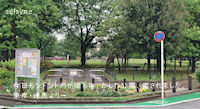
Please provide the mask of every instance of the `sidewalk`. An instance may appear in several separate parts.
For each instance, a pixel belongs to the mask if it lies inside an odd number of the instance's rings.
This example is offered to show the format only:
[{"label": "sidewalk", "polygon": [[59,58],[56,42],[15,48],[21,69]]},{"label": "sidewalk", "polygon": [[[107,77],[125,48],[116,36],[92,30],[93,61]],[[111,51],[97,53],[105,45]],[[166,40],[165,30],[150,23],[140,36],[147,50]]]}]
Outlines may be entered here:
[{"label": "sidewalk", "polygon": [[[134,104],[57,104],[41,105],[16,105],[16,107],[135,107],[152,106],[164,106],[173,104],[178,103],[185,102],[193,100],[197,100],[198,98],[200,101],[200,95],[199,88],[197,91],[197,89],[195,90],[191,90],[195,93],[191,93],[191,91],[184,91],[180,91],[175,94],[169,92],[168,94],[167,92],[167,96],[172,96],[178,94],[179,94],[179,96],[169,97],[164,99],[160,99],[148,101]],[[186,94],[186,93],[190,93],[191,94]],[[180,95],[183,94],[185,95]]]},{"label": "sidewalk", "polygon": [[180,88],[176,90],[176,93],[173,93],[172,90],[165,90],[165,96],[166,98],[171,97],[178,96],[191,93],[200,92],[200,89],[195,89],[189,90],[186,88]]},{"label": "sidewalk", "polygon": [[[181,95],[167,98],[163,99],[154,100],[140,103],[136,103],[135,106],[140,106],[149,105],[147,106],[155,105],[153,106],[158,105],[167,105],[180,102],[189,101],[195,99],[200,99],[200,92],[196,92],[194,93]],[[184,93],[186,92],[182,92],[182,94]],[[181,94],[180,92],[179,94]]]}]

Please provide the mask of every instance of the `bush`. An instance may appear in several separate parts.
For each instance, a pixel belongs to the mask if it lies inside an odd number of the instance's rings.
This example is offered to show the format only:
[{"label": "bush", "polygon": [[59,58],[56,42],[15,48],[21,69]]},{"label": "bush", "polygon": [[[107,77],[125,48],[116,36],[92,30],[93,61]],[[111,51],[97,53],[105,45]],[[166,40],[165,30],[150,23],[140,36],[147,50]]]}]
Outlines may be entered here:
[{"label": "bush", "polygon": [[0,64],[2,67],[7,69],[10,70],[14,71],[15,69],[15,61],[14,60],[10,60],[8,61],[4,61],[6,62],[1,61]]},{"label": "bush", "polygon": [[200,69],[198,69],[197,71],[196,69],[195,75],[198,82],[200,83]]},{"label": "bush", "polygon": [[84,92],[78,91],[80,92],[76,92],[75,95],[75,96],[82,97],[89,97],[94,96],[94,94],[89,92]]},{"label": "bush", "polygon": [[0,80],[0,85],[6,86],[11,85],[12,85],[12,84],[14,80],[14,75],[15,77],[14,71],[9,71],[8,69],[4,68],[0,68],[0,78],[1,82]]},{"label": "bush", "polygon": [[1,68],[0,69],[0,86],[3,87],[3,90],[10,93],[13,93],[14,90],[13,86],[14,80],[14,75],[15,77],[14,72],[15,71],[9,71],[7,68],[3,67]]},{"label": "bush", "polygon": [[54,64],[51,62],[47,60],[41,60],[40,65],[41,72],[46,71],[44,70],[48,70],[54,67]]},{"label": "bush", "polygon": [[115,92],[117,91],[111,89],[100,93],[99,96],[108,97],[118,97],[123,95],[119,92]]}]

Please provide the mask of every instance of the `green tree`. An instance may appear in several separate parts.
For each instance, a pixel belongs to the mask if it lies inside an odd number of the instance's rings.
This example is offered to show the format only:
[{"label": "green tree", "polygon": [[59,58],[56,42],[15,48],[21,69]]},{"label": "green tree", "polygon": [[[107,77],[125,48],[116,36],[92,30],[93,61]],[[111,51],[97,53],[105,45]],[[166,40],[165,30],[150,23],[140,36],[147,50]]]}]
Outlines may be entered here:
[{"label": "green tree", "polygon": [[57,51],[58,51],[59,54],[58,55],[68,56],[66,55],[69,54],[71,58],[74,58],[75,60],[76,56],[80,56],[80,48],[79,50],[80,45],[79,40],[76,38],[72,36],[68,35],[66,36],[65,37],[63,41],[62,39],[59,43],[58,47],[59,47]]},{"label": "green tree", "polygon": [[48,34],[59,27],[60,25],[59,19],[60,17],[60,11],[52,0],[48,0],[44,1],[38,0],[27,1],[21,0],[13,0],[5,1],[1,0],[0,3],[0,28],[1,26],[0,33],[3,33],[0,37],[0,47],[3,57],[4,60],[8,60],[10,57],[11,59],[15,57],[15,51],[14,49],[18,47],[23,47],[30,48],[28,47],[35,48],[40,48],[39,44],[41,40],[45,39],[47,38],[44,38],[49,36]]},{"label": "green tree", "polygon": [[200,42],[200,37],[199,39],[200,33],[200,25],[199,27],[200,23],[200,1],[198,0],[192,0],[190,1],[186,0],[185,3],[190,14],[190,16],[188,16],[187,21],[190,25],[190,27],[188,30],[187,28],[185,40],[184,43],[185,41],[185,46],[182,52],[183,56],[185,56],[189,58],[191,63],[192,63],[192,72],[195,72],[196,64],[196,63],[200,57],[200,49],[199,51],[200,44],[199,46]]},{"label": "green tree", "polygon": [[183,55],[188,57],[191,58],[192,64],[192,72],[195,72],[196,63],[200,57],[200,36],[199,38],[200,34],[200,28],[196,26],[192,26],[194,27],[190,27],[190,29],[188,29],[186,33],[188,35],[185,38],[185,42],[184,40],[185,44],[186,44],[184,49],[182,53]]},{"label": "green tree", "polygon": [[68,33],[66,34],[72,36],[78,39],[80,44],[81,58],[81,65],[84,66],[86,61],[86,53],[87,49],[93,46],[93,40],[96,36],[93,34],[97,29],[100,23],[106,16],[106,14],[109,14],[109,10],[111,3],[112,0],[66,0],[63,4],[63,14],[65,14],[64,21],[63,21],[66,28],[63,29],[67,30],[64,32]]},{"label": "green tree", "polygon": [[129,25],[128,25],[131,29],[133,31],[130,31],[131,36],[135,39],[140,52],[147,53],[148,68],[150,71],[150,59],[153,58],[157,57],[158,69],[160,66],[159,67],[160,59],[160,43],[157,43],[154,39],[154,33],[157,31],[162,31],[165,33],[166,37],[164,42],[165,54],[165,59],[166,61],[166,56],[169,55],[176,56],[179,51],[181,50],[182,40],[184,35],[184,31],[187,27],[187,23],[186,23],[185,19],[187,15],[187,12],[183,3],[182,0],[153,0],[149,1],[145,0],[123,0],[122,3],[123,10],[124,12],[124,16],[127,17],[128,22],[129,20]]}]

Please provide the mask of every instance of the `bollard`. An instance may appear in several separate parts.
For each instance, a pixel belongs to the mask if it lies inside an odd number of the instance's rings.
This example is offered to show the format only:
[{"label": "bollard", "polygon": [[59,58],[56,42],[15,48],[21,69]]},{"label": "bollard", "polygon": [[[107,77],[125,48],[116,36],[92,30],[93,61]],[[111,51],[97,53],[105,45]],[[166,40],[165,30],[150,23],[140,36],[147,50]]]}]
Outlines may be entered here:
[{"label": "bollard", "polygon": [[154,82],[150,83],[152,84],[152,92],[155,92],[155,86]]},{"label": "bollard", "polygon": [[23,83],[21,83],[20,86],[20,94],[24,93],[23,88]]},{"label": "bollard", "polygon": [[140,89],[139,82],[136,83],[137,92],[139,92]]},{"label": "bollard", "polygon": [[60,84],[62,84],[63,78],[61,76],[60,80]]},{"label": "bollard", "polygon": [[188,90],[192,90],[192,76],[188,76]]},{"label": "bollard", "polygon": [[92,84],[94,84],[95,79],[93,77],[92,80]]},{"label": "bollard", "polygon": [[135,79],[135,75],[133,71],[133,81]]},{"label": "bollard", "polygon": [[117,93],[118,89],[118,85],[116,85],[115,90]]},{"label": "bollard", "polygon": [[175,93],[176,93],[176,78],[174,76],[172,79],[172,92]]},{"label": "bollard", "polygon": [[80,91],[83,92],[84,91],[83,84],[81,84]]},{"label": "bollard", "polygon": [[124,79],[123,84],[125,88],[126,86],[126,79]]},{"label": "bollard", "polygon": [[44,84],[44,92],[47,92],[47,84]]}]

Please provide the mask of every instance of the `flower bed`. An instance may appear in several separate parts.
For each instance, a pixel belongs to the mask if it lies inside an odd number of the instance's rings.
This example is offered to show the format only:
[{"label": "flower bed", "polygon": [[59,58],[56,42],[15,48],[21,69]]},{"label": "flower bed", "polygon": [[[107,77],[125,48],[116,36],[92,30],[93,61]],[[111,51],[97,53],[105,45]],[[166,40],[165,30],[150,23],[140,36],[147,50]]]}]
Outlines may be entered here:
[{"label": "flower bed", "polygon": [[[117,86],[119,87],[113,86],[109,86],[102,84],[92,84],[81,82],[81,83],[77,83],[73,82],[66,84],[66,82],[64,80],[62,84],[60,84],[57,82],[52,82],[49,80],[45,80],[47,81],[41,81],[40,90],[40,97],[45,98],[53,98],[72,97],[119,97],[126,96],[137,95],[143,93],[152,92],[148,89],[140,89],[139,92],[137,92],[136,87],[124,87],[120,85]],[[19,95],[19,97],[24,98],[35,98],[36,96],[36,85],[32,84],[34,83],[34,80],[27,80],[22,83],[23,91],[22,93],[19,86],[18,89],[17,91]],[[7,89],[6,93],[11,94],[14,92],[8,89]],[[45,90],[46,84],[47,86],[47,87],[46,93]],[[81,85],[82,83],[82,88],[81,89]],[[20,86],[22,85],[18,85]]]}]

